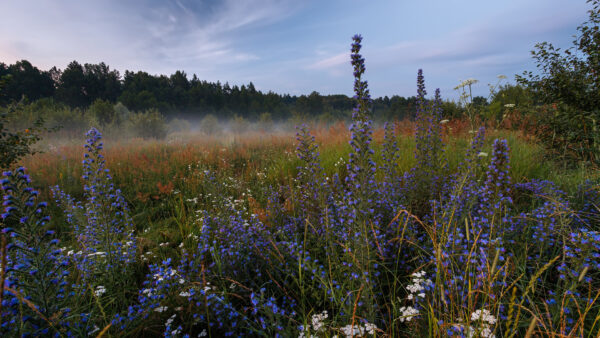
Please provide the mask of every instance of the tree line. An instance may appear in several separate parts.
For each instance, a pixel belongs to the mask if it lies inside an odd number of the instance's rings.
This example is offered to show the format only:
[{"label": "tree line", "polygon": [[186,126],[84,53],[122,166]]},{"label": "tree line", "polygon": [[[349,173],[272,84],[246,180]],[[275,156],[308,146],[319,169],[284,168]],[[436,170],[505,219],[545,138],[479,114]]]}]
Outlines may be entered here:
[{"label": "tree line", "polygon": [[[334,119],[349,117],[354,105],[353,99],[345,95],[322,95],[315,91],[308,95],[295,96],[257,90],[252,82],[240,86],[200,80],[195,74],[190,78],[184,71],[177,71],[170,75],[152,75],[143,71],[127,71],[123,74],[103,63],[95,64],[72,62],[63,70],[53,67],[49,71],[40,70],[25,59],[9,65],[0,62],[0,105],[4,106],[24,99],[30,102],[42,99],[51,99],[56,103],[60,103],[72,108],[86,109],[98,100],[113,104],[120,102],[133,111],[144,111],[150,109],[157,109],[167,117],[174,116],[200,117],[211,114],[221,119],[226,119],[238,116],[254,120],[264,113],[268,113],[277,121],[296,115],[308,117],[325,116]],[[373,114],[376,119],[402,119],[410,116],[415,102],[415,97],[407,97],[389,96],[373,99]]]}]

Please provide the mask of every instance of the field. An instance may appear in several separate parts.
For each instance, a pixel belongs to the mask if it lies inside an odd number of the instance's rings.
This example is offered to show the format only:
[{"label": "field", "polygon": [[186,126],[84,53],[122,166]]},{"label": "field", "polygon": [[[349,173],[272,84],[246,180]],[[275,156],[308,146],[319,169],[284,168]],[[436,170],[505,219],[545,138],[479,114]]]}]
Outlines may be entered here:
[{"label": "field", "polygon": [[489,124],[472,131],[466,119],[442,120],[440,97],[426,98],[423,75],[419,71],[416,119],[374,126],[369,114],[369,96],[361,77],[360,36],[352,46],[357,104],[351,123],[302,126],[296,132],[252,132],[236,134],[171,133],[166,140],[103,138],[101,131],[92,127],[84,138],[65,140],[46,135],[38,145],[43,152],[24,158],[19,169],[5,172],[2,180],[4,212],[2,216],[1,331],[6,336],[164,336],[169,337],[274,336],[497,337],[597,337],[600,331],[600,171],[586,162],[570,163],[555,161],[535,137],[522,130],[496,129]]}]

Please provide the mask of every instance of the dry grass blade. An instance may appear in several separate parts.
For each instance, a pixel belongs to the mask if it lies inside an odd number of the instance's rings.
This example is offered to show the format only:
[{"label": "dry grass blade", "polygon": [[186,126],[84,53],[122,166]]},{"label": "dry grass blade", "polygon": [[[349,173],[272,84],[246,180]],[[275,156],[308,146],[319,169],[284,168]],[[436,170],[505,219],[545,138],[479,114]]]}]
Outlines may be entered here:
[{"label": "dry grass blade", "polygon": [[531,338],[533,335],[537,322],[537,318],[535,316],[531,321],[525,336],[525,338]]},{"label": "dry grass blade", "polygon": [[111,326],[113,324],[108,324],[96,337],[96,338],[100,338],[104,336]]}]

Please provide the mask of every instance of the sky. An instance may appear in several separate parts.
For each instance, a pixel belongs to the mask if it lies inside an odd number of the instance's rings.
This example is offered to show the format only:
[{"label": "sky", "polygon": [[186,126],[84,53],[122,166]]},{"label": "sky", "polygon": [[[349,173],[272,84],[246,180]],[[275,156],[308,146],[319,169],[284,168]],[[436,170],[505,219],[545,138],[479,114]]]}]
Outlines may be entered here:
[{"label": "sky", "polygon": [[570,46],[577,27],[587,19],[590,7],[585,0],[373,0],[369,1],[347,0],[91,0],[3,0],[0,6],[3,13],[0,23],[0,61],[8,64],[24,58],[45,71],[53,66],[63,69],[73,60],[83,63],[105,63],[123,74],[125,70],[146,71],[152,74],[169,74],[182,70],[203,80],[242,85],[252,81],[258,90],[297,95],[312,93],[352,95],[353,83],[350,55],[351,38],[355,33],[363,36],[362,53],[366,60],[366,79],[373,97],[398,95],[411,96],[416,95],[416,77],[418,69],[423,69],[428,93],[439,87],[445,99],[457,99],[460,93],[453,88],[463,80],[472,78],[480,81],[472,88],[475,95],[489,96],[488,84],[497,85],[497,75],[507,75],[503,83],[514,82],[514,75],[536,69],[530,53],[536,43],[547,41],[564,48]]}]

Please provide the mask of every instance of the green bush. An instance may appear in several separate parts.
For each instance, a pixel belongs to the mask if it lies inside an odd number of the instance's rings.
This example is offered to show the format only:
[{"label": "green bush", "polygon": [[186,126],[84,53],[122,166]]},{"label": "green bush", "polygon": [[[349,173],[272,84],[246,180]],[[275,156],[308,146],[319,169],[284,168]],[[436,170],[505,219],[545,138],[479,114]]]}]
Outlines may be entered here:
[{"label": "green bush", "polygon": [[200,130],[207,135],[218,134],[220,130],[219,122],[217,118],[213,115],[211,114],[207,114],[200,122]]},{"label": "green bush", "polygon": [[598,72],[600,68],[600,0],[588,0],[592,5],[592,9],[588,11],[589,15],[589,20],[578,27],[578,33],[575,37],[572,47],[563,51],[547,42],[537,44],[532,54],[537,66],[539,73],[525,72],[523,76],[517,76],[518,81],[532,90],[538,102],[547,106],[540,109],[539,128],[547,136],[542,138],[549,148],[559,151],[567,158],[574,157],[581,160],[590,161],[596,164],[600,164],[600,136],[598,136],[598,123],[600,123],[600,76]]},{"label": "green bush", "polygon": [[132,114],[129,119],[131,128],[135,136],[146,138],[151,138],[162,139],[166,137],[167,133],[167,127],[165,119],[159,111],[155,109],[152,109]]},{"label": "green bush", "polygon": [[264,112],[259,115],[259,117],[258,122],[260,131],[270,131],[273,127],[273,121],[272,116],[269,112]]},{"label": "green bush", "polygon": [[249,125],[249,123],[243,116],[235,115],[233,119],[231,120],[230,125],[231,131],[238,135],[248,131]]},{"label": "green bush", "polygon": [[97,99],[92,103],[88,109],[91,115],[95,117],[95,118],[100,124],[105,125],[112,123],[116,118],[116,114],[115,107],[109,102],[101,99]]},{"label": "green bush", "polygon": [[10,121],[11,123],[10,116],[15,116],[15,110],[18,105],[10,105],[4,111],[0,110],[0,169],[4,170],[11,167],[21,158],[27,155],[35,153],[35,151],[32,147],[36,142],[40,140],[40,132],[44,130],[44,120],[40,117],[33,123],[31,127],[16,131],[9,129]]}]

